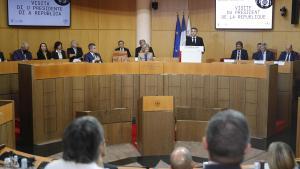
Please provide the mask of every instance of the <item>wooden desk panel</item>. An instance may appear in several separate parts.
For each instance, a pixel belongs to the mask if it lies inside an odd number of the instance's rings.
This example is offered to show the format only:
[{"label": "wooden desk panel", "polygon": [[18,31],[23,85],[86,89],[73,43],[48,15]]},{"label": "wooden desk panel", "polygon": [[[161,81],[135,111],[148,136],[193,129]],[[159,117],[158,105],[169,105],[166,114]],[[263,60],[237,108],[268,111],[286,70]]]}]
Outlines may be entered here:
[{"label": "wooden desk panel", "polygon": [[0,144],[4,144],[13,148],[15,147],[15,127],[14,108],[14,102],[12,101],[0,101]]}]

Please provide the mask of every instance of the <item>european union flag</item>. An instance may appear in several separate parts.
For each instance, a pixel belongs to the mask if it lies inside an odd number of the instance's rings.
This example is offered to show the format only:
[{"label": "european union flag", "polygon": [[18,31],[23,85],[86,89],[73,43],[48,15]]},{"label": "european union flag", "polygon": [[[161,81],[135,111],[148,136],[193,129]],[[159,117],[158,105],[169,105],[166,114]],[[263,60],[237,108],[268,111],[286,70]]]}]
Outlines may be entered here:
[{"label": "european union flag", "polygon": [[175,37],[174,44],[173,57],[180,57],[180,43],[181,39],[180,41],[181,37],[181,27],[179,17],[177,14],[177,20],[176,24]]}]

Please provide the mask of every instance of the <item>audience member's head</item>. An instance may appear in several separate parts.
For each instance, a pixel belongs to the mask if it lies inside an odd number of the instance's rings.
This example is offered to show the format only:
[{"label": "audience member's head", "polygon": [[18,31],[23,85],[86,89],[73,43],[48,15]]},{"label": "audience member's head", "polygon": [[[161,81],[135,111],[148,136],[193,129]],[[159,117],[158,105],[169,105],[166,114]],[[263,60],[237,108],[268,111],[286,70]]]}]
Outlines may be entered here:
[{"label": "audience member's head", "polygon": [[267,49],[267,44],[266,43],[262,43],[260,49],[261,52],[265,52]]},{"label": "audience member's head", "polygon": [[42,52],[48,52],[48,48],[46,43],[41,43],[39,47],[39,51]]},{"label": "audience member's head", "polygon": [[236,49],[239,50],[243,49],[243,45],[242,41],[237,41],[236,44]]},{"label": "audience member's head", "polygon": [[260,51],[262,43],[257,43],[257,51]]},{"label": "audience member's head", "polygon": [[94,43],[90,43],[88,46],[89,51],[93,53],[96,53],[96,45]]},{"label": "audience member's head", "polygon": [[228,110],[222,111],[213,116],[209,122],[207,127],[206,136],[203,142],[205,147],[208,151],[210,160],[217,163],[227,165],[232,165],[239,164],[243,161],[244,155],[246,151],[250,146],[249,139],[250,141],[249,130],[248,125],[244,115],[239,112],[230,109]]},{"label": "audience member's head", "polygon": [[170,157],[171,168],[174,169],[192,169],[193,167],[193,162],[191,153],[187,148],[183,147],[177,147],[172,153]]},{"label": "audience member's head", "polygon": [[78,42],[76,40],[72,40],[71,43],[71,47],[73,48],[77,48],[78,46]]},{"label": "audience member's head", "polygon": [[62,42],[58,41],[56,42],[55,42],[54,46],[54,50],[62,50],[63,49]]},{"label": "audience member's head", "polygon": [[104,134],[102,126],[96,118],[89,116],[85,116],[74,120],[65,130],[63,138],[63,158],[65,161],[69,161],[77,163],[81,163],[86,164],[96,162],[99,160],[103,151],[104,139]]},{"label": "audience member's head", "polygon": [[118,47],[120,48],[124,48],[125,43],[124,42],[123,40],[119,40],[118,43]]},{"label": "audience member's head", "polygon": [[140,46],[142,47],[146,44],[146,40],[143,39],[139,41]]},{"label": "audience member's head", "polygon": [[25,42],[25,41],[21,43],[21,50],[26,51],[30,50],[29,49],[29,45],[28,42]]},{"label": "audience member's head", "polygon": [[268,162],[270,169],[294,169],[296,165],[295,157],[293,151],[290,147],[290,146],[285,143],[281,142],[274,142],[269,146],[268,151]]},{"label": "audience member's head", "polygon": [[289,53],[293,51],[293,48],[292,44],[288,44],[287,46],[286,44],[286,52]]},{"label": "audience member's head", "polygon": [[198,33],[198,29],[196,27],[192,27],[194,28],[191,28],[191,35],[192,37],[196,37]]}]

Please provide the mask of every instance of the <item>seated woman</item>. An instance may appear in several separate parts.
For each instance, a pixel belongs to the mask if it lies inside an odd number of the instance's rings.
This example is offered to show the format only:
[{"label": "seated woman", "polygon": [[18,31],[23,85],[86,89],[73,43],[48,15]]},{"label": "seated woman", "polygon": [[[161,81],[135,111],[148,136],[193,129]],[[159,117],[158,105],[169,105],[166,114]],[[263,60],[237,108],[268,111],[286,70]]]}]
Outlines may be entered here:
[{"label": "seated woman", "polygon": [[49,51],[47,47],[47,44],[45,43],[41,43],[39,49],[37,53],[37,59],[40,60],[47,60],[51,57],[51,53]]},{"label": "seated woman", "polygon": [[63,137],[63,155],[62,159],[54,161],[47,165],[44,169],[102,169],[103,163],[101,163],[104,152],[105,145],[104,144],[104,134],[103,129],[101,125],[96,118],[89,116],[86,116],[76,119],[65,129]]},{"label": "seated woman", "polygon": [[50,60],[51,59],[66,59],[66,54],[64,50],[63,49],[62,43],[60,41],[56,41],[58,42],[55,42],[54,46],[54,50],[51,54]]},{"label": "seated woman", "polygon": [[153,58],[153,54],[154,53],[150,52],[150,48],[149,44],[145,44],[142,48],[139,54],[139,60],[142,61],[151,61],[155,60]]},{"label": "seated woman", "polygon": [[292,149],[291,150],[290,146],[285,143],[281,142],[274,142],[269,146],[268,151],[268,160],[267,160],[270,169],[294,169],[298,168],[297,164],[295,160],[295,156]]}]

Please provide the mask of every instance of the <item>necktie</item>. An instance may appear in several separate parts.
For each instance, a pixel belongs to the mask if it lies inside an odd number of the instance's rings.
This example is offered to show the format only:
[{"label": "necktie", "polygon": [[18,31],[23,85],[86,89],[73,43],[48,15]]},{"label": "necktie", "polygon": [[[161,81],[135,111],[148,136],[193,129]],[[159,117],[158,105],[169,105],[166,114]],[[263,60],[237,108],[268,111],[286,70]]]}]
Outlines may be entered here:
[{"label": "necktie", "polygon": [[196,42],[196,38],[194,37],[193,36],[193,40],[192,40],[195,45]]},{"label": "necktie", "polygon": [[147,61],[147,54],[145,54],[145,61]]}]

